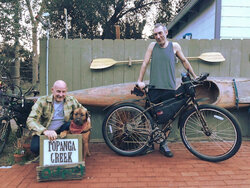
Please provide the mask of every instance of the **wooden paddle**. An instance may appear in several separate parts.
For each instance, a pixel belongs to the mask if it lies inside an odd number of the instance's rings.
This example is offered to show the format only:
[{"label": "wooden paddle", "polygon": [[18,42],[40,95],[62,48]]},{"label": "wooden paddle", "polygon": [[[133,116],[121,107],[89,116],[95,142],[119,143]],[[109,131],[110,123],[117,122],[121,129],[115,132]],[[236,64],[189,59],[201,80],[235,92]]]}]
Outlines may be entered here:
[{"label": "wooden paddle", "polygon": [[196,57],[187,57],[188,60],[194,60],[198,59],[208,62],[221,62],[225,61],[225,59],[221,53],[217,52],[208,52],[206,53],[202,53],[200,56]]},{"label": "wooden paddle", "polygon": [[95,59],[91,62],[90,69],[102,69],[110,67],[116,64],[123,63],[128,63],[126,62],[130,63],[127,65],[131,66],[132,64],[132,62],[143,62],[143,60],[131,60],[129,57],[129,60],[121,61],[115,61],[114,59],[108,58],[99,58]]},{"label": "wooden paddle", "polygon": [[[92,63],[91,61],[90,69],[102,69],[110,67],[116,64],[123,63],[130,63],[127,65],[131,66],[132,64],[132,62],[143,62],[143,60],[131,60],[129,57],[129,60],[121,61],[115,61],[114,59],[108,58],[96,58],[98,59],[93,59]],[[208,62],[220,62],[225,61],[225,59],[221,53],[217,52],[208,52],[206,53],[202,53],[200,56],[196,57],[187,57],[188,60],[194,60],[199,59]]]}]

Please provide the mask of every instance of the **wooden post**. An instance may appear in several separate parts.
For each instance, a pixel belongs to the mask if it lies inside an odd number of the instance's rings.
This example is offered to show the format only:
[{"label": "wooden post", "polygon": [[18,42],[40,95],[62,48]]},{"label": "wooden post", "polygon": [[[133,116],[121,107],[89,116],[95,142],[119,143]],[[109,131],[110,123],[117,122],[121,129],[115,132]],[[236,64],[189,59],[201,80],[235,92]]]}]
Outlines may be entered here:
[{"label": "wooden post", "polygon": [[120,26],[119,25],[115,25],[116,33],[116,39],[120,39]]}]

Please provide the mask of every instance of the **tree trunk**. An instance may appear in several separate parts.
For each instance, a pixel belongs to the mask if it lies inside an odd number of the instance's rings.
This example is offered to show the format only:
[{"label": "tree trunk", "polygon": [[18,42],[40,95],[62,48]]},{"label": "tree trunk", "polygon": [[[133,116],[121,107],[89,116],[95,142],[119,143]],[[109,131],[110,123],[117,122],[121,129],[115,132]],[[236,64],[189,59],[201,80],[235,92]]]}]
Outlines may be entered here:
[{"label": "tree trunk", "polygon": [[19,51],[20,47],[21,46],[17,45],[15,47],[15,58],[14,62],[11,63],[11,75],[13,76],[11,76],[13,84],[18,85],[16,86],[20,86],[20,60],[19,56],[20,58],[20,54]]},{"label": "tree trunk", "polygon": [[37,24],[34,24],[32,34],[32,39],[33,43],[32,47],[33,49],[32,64],[32,85],[35,85],[38,81],[38,57],[37,42]]}]

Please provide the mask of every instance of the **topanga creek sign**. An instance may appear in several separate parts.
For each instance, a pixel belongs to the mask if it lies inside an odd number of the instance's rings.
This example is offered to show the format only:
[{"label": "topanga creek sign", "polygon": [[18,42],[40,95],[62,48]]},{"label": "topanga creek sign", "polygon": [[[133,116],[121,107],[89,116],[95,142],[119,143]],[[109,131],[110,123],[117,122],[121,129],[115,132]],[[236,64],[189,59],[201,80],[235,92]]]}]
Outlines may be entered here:
[{"label": "topanga creek sign", "polygon": [[44,135],[40,136],[40,166],[36,167],[37,173],[37,180],[40,181],[68,180],[73,179],[82,179],[85,172],[85,163],[82,159],[82,135],[67,135],[67,137],[63,139],[59,138],[55,140],[51,141]]},{"label": "topanga creek sign", "polygon": [[61,138],[52,141],[48,140],[46,136],[41,136],[40,143],[41,147],[40,148],[40,156],[43,160],[40,160],[40,166],[44,166],[61,165],[76,163],[82,161],[82,139],[81,135],[66,135],[68,136],[64,139],[59,139]]},{"label": "topanga creek sign", "polygon": [[44,154],[43,152],[44,164],[42,165],[58,165],[65,164],[76,163],[79,161],[78,156],[78,139],[58,139],[53,141],[45,140],[44,141]]}]

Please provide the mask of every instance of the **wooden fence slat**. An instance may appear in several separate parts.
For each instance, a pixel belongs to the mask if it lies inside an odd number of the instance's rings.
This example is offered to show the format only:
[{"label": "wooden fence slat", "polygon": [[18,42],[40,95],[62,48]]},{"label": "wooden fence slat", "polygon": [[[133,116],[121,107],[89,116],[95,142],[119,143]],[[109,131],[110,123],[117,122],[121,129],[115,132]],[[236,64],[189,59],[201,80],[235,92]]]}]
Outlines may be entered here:
[{"label": "wooden fence slat", "polygon": [[[115,66],[113,66],[103,70],[103,74],[102,85],[110,85],[114,84],[114,72]],[[103,40],[103,47],[104,45],[103,52],[103,57],[114,57],[113,48],[114,50],[114,44],[113,40]]]},{"label": "wooden fence slat", "polygon": [[80,42],[83,40],[79,39],[75,39],[77,40],[74,40],[74,45],[72,45],[72,74],[72,83],[71,81],[72,86],[72,90],[78,90],[76,89],[81,88],[81,79],[82,75],[83,67],[81,67],[81,47],[82,43]]},{"label": "wooden fence slat", "polygon": [[[124,40],[114,40],[114,49],[113,47],[114,54],[114,58],[112,58],[118,61],[121,61],[125,59],[124,50],[125,46],[124,48],[125,43]],[[124,83],[124,70],[126,65],[119,64],[121,65],[114,67],[114,84]]]},{"label": "wooden fence slat", "polygon": [[64,77],[59,79],[65,80],[65,81],[67,84],[68,90],[72,90],[73,80],[73,74],[74,76],[73,69],[73,63],[72,65],[73,57],[73,52],[72,48],[73,48],[72,40],[65,40],[64,49],[64,60],[62,65],[61,70],[63,76]]},{"label": "wooden fence slat", "polygon": [[[92,40],[92,59],[104,57],[102,52],[103,50],[103,41],[101,40],[96,39]],[[92,76],[91,87],[97,87],[102,85],[103,77],[103,71],[101,70],[92,70]]]},{"label": "wooden fence slat", "polygon": [[240,76],[243,77],[250,77],[250,50],[249,51],[250,47],[250,39],[247,39],[242,41],[242,46],[241,53],[242,51],[241,57],[241,61],[242,59],[240,69],[241,70],[240,72]]},{"label": "wooden fence slat", "polygon": [[51,39],[50,38],[50,42],[49,61],[49,92],[50,94],[50,89],[55,81],[60,79],[65,80],[64,75],[64,65],[65,57],[64,50],[65,40]]},{"label": "wooden fence slat", "polygon": [[231,50],[231,54],[230,58],[231,62],[230,72],[229,75],[233,77],[238,77],[236,76],[240,75],[241,59],[241,40],[237,39],[233,39],[231,42],[231,46],[232,46]]},{"label": "wooden fence slat", "polygon": [[[190,41],[185,40],[188,46],[185,46],[185,48],[188,48],[188,54],[186,54],[186,57],[192,57],[199,56],[200,54],[200,41],[198,40],[188,40]],[[198,76],[200,73],[199,67],[202,62],[198,60],[193,60],[195,61],[190,61],[190,65],[191,64],[194,71]]]},{"label": "wooden fence slat", "polygon": [[[187,57],[188,57],[190,49],[189,46],[190,46],[189,44],[190,40],[182,39],[184,40],[174,41],[172,42],[178,42],[181,47],[182,50],[184,55]],[[176,67],[175,74],[177,78],[180,77],[182,72],[185,72],[185,69],[179,59],[176,56]],[[195,67],[197,64],[196,60],[194,61],[190,61],[190,63],[192,66],[196,74],[197,70],[196,71]]]},{"label": "wooden fence slat", "polygon": [[[125,50],[124,55],[125,53],[125,59],[123,60],[128,60],[130,56],[132,60],[133,59],[134,59],[136,54],[135,53],[136,49],[135,42],[134,40],[130,40],[126,39],[125,42]],[[136,81],[134,80],[138,78],[135,78],[135,73],[134,66],[129,67],[127,64],[124,69],[124,82],[131,82]]]},{"label": "wooden fence slat", "polygon": [[83,39],[85,40],[81,40],[80,49],[80,53],[81,57],[80,62],[81,60],[81,73],[80,77],[81,83],[81,87],[76,89],[89,88],[93,87],[92,86],[92,72],[89,67],[92,60],[92,40],[88,39]]},{"label": "wooden fence slat", "polygon": [[230,53],[230,48],[231,40],[221,40],[221,52],[225,58],[226,59],[225,62],[221,63],[220,72],[220,76],[224,77],[229,76],[230,67],[231,62],[230,55],[231,51]]},{"label": "wooden fence slat", "polygon": [[[136,48],[134,59],[144,59],[144,55],[146,52],[148,46],[146,42],[143,40],[136,40],[135,43],[135,50]],[[142,63],[143,62],[139,63],[132,64],[132,66],[134,69],[134,76],[136,82],[139,76],[140,70]],[[144,80],[146,80],[147,79],[145,74]]]}]

